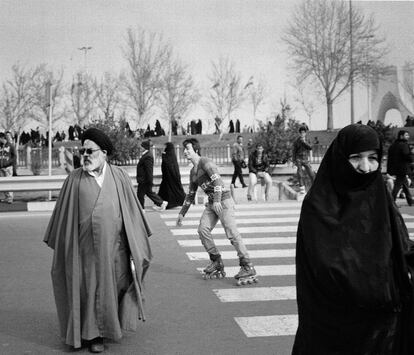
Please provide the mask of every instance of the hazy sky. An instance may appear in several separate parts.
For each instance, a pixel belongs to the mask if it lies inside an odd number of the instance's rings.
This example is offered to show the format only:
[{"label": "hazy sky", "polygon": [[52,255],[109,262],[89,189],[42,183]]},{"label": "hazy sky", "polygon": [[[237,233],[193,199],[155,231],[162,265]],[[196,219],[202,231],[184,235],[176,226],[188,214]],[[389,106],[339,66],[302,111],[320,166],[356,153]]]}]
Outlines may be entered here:
[{"label": "hazy sky", "polygon": [[[265,118],[271,112],[279,109],[279,102],[286,91],[291,103],[295,106],[288,83],[292,75],[285,69],[289,60],[279,37],[299,0],[172,0],[168,1],[154,0],[135,1],[129,0],[72,0],[0,0],[0,78],[3,82],[10,74],[10,67],[17,62],[29,67],[41,63],[47,63],[56,68],[63,68],[68,79],[84,65],[84,54],[78,48],[84,46],[93,46],[87,55],[87,66],[89,71],[98,76],[105,71],[119,72],[127,66],[121,51],[127,28],[139,26],[150,31],[163,33],[165,39],[170,42],[182,60],[188,64],[200,88],[205,89],[208,85],[207,78],[210,72],[212,61],[217,61],[220,56],[227,56],[232,59],[246,81],[252,74],[255,78],[264,77],[271,91],[266,106],[258,116]],[[360,9],[367,15],[373,13],[379,28],[379,34],[386,36],[391,50],[388,59],[388,63],[400,65],[407,60],[414,60],[414,1],[353,1],[353,6]],[[334,108],[334,127],[339,128],[349,123],[349,95],[345,94]],[[366,97],[362,87],[356,96],[356,118],[361,117],[366,110]],[[322,104],[312,124],[314,129],[326,129],[325,108]],[[247,107],[237,114],[243,124],[248,122],[251,108]],[[190,117],[203,118],[208,114],[198,108]],[[305,118],[299,110],[295,113],[300,120]]]}]

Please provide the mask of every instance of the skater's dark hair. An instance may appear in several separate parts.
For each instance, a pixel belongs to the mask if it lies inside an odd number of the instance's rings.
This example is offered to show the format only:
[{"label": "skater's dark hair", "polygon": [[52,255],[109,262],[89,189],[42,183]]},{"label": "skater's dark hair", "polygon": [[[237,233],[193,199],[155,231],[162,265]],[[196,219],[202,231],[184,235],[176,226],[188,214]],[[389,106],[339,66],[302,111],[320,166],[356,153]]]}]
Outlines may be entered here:
[{"label": "skater's dark hair", "polygon": [[308,130],[308,129],[305,125],[301,125],[298,130],[300,134],[302,131],[307,132]]},{"label": "skater's dark hair", "polygon": [[242,135],[238,135],[237,137],[237,141],[239,138],[243,138],[243,136]]},{"label": "skater's dark hair", "polygon": [[189,138],[183,141],[183,147],[186,148],[187,144],[191,144],[195,152],[200,156],[201,156],[201,149],[200,144],[198,140],[194,138]]},{"label": "skater's dark hair", "polygon": [[409,133],[407,130],[399,130],[398,134],[397,138],[398,137],[399,140],[404,134]]}]

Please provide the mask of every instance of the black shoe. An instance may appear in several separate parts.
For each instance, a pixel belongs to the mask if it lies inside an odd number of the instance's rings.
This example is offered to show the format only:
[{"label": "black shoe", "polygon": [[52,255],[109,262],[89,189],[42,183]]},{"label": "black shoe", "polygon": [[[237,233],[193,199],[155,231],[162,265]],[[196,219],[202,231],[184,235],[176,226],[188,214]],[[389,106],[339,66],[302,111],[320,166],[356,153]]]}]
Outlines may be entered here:
[{"label": "black shoe", "polygon": [[90,341],[89,350],[92,353],[100,353],[104,351],[104,349],[103,338],[99,337]]},{"label": "black shoe", "polygon": [[244,188],[248,187],[245,183],[244,185],[243,183],[242,188]]}]

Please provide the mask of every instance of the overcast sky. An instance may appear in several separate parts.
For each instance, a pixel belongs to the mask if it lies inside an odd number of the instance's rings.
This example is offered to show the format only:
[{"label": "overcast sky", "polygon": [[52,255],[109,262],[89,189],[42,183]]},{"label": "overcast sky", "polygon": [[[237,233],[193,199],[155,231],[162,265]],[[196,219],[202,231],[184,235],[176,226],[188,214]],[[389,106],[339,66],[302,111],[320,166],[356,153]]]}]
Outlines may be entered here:
[{"label": "overcast sky", "polygon": [[[68,79],[84,65],[84,54],[78,48],[84,46],[94,47],[86,54],[88,71],[98,76],[105,71],[118,72],[127,66],[121,51],[127,27],[139,27],[162,34],[172,45],[182,60],[188,63],[200,88],[206,88],[212,61],[217,61],[220,56],[227,56],[233,60],[237,69],[246,80],[252,75],[256,78],[264,77],[270,89],[267,105],[259,114],[264,119],[270,112],[279,109],[278,103],[285,93],[295,107],[288,84],[292,77],[285,67],[289,60],[280,36],[298,0],[172,0],[168,1],[154,0],[119,0],[115,1],[101,0],[58,0],[0,0],[0,77],[3,82],[10,74],[10,67],[17,62],[29,67],[41,63],[47,63],[56,68],[63,68]],[[379,34],[385,35],[391,49],[388,59],[388,63],[400,65],[407,60],[414,60],[414,1],[353,1],[353,6],[360,9],[367,15],[373,13],[379,28]],[[339,128],[349,123],[349,95],[345,94],[334,108],[334,127]],[[356,98],[356,118],[362,117],[366,110],[366,98],[363,87]],[[314,129],[326,129],[325,107],[321,105],[312,125]],[[248,123],[249,111],[245,110],[236,114],[243,123]],[[201,109],[193,111],[192,118],[204,118],[209,116]],[[299,110],[295,112],[299,119],[304,120],[305,116]]]}]

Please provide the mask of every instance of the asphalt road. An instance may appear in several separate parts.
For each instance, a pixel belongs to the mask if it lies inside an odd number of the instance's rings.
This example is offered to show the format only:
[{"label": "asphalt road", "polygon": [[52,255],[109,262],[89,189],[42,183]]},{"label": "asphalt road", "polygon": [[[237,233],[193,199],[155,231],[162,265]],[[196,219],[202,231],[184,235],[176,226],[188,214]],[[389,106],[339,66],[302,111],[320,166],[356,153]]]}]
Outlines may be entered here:
[{"label": "asphalt road", "polygon": [[[203,280],[198,270],[207,264],[206,255],[196,235],[197,223],[202,209],[201,205],[192,207],[181,228],[174,227],[174,222],[177,211],[153,212],[148,208],[147,215],[154,232],[151,241],[154,258],[146,279],[146,309],[147,321],[141,324],[136,333],[129,333],[119,342],[107,342],[105,354],[184,355],[234,354],[243,355],[290,354],[296,323],[296,301],[293,293],[295,282],[291,267],[294,263],[294,239],[300,204],[295,202],[271,203],[237,205],[237,219],[258,272],[260,283],[238,288],[231,276],[239,269],[234,250],[221,233],[221,225],[216,227],[216,237],[223,255],[228,277],[220,280]],[[56,354],[73,352],[70,348],[63,345],[59,339],[57,318],[50,277],[52,251],[41,241],[51,212],[30,213],[26,212],[0,213],[0,236],[2,245],[0,252],[0,354]],[[413,221],[414,210],[402,206],[401,211],[408,222]],[[77,354],[89,353],[87,349],[80,349]]]}]

